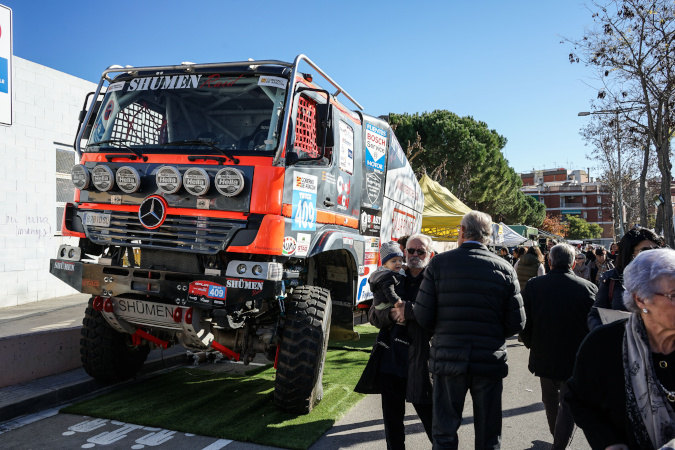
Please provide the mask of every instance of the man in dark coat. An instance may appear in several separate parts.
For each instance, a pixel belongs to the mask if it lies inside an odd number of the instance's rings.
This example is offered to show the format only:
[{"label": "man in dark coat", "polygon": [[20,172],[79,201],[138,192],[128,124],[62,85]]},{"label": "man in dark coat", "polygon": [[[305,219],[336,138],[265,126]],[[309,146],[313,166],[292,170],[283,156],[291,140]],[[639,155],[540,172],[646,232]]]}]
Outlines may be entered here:
[{"label": "man in dark coat", "polygon": [[525,323],[525,314],[515,271],[506,261],[489,251],[485,244],[491,239],[492,221],[489,215],[472,210],[462,218],[458,240],[459,248],[437,255],[428,265],[413,311],[418,323],[433,332],[430,360],[430,370],[433,375],[433,448],[457,449],[459,444],[457,432],[461,422],[463,408],[467,391],[471,392],[474,408],[475,447],[483,449],[499,449],[501,443],[503,379],[508,373],[505,339],[521,331]]},{"label": "man in dark coat", "polygon": [[527,320],[525,329],[521,334],[524,345],[530,349],[529,370],[536,376],[540,377],[542,396],[550,431],[553,436],[553,450],[565,450],[570,443],[574,429],[574,421],[564,396],[568,389],[566,381],[572,376],[576,354],[581,343],[588,333],[587,316],[594,302],[597,291],[597,285],[574,274],[575,256],[574,248],[566,244],[559,244],[550,249],[551,270],[547,275],[531,279],[527,284],[523,297]]},{"label": "man in dark coat", "polygon": [[[433,255],[433,242],[429,236],[414,233],[406,242],[406,255],[407,265],[405,273],[403,300],[390,309],[380,310],[373,305],[369,312],[369,322],[382,330],[404,331],[406,339],[400,339],[393,345],[386,349],[380,367],[380,378],[381,397],[387,449],[405,449],[405,401],[412,403],[430,440],[432,431],[432,388],[428,366],[430,333],[416,322],[412,307],[415,301],[426,268]],[[395,351],[404,345],[408,346],[406,354],[396,358]],[[397,370],[391,370],[393,360],[399,361],[403,360],[404,364],[397,364]],[[406,326],[396,325],[397,322]]]}]

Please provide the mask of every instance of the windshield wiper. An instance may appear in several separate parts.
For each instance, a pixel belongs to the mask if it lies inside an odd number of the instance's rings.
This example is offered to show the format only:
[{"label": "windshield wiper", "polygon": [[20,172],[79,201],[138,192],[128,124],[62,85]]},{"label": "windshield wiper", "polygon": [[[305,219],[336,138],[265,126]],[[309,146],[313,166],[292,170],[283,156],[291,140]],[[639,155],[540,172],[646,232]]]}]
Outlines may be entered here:
[{"label": "windshield wiper", "polygon": [[239,159],[236,158],[226,153],[221,149],[217,146],[218,142],[213,143],[213,142],[202,140],[196,139],[198,140],[192,140],[174,141],[162,145],[169,146],[192,145],[203,145],[215,150],[222,155],[229,159],[236,164],[239,164]]},{"label": "windshield wiper", "polygon": [[139,158],[144,158],[142,151],[135,149],[131,148],[130,146],[126,144],[127,140],[117,139],[110,139],[93,143],[86,145],[96,146],[100,146],[104,144],[118,144],[122,148],[128,150],[133,153]]}]

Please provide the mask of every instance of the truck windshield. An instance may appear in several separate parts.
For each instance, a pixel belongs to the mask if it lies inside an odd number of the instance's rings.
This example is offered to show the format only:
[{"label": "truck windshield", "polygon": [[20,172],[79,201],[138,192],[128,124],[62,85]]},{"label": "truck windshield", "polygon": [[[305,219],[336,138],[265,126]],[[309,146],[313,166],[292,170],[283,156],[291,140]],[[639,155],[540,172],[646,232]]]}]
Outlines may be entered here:
[{"label": "truck windshield", "polygon": [[285,96],[287,80],[281,77],[222,74],[186,74],[143,76],[117,81],[109,85],[88,141],[86,151],[105,152],[115,149],[125,148],[134,152],[176,151],[194,153],[221,151],[261,152],[275,150],[278,143],[278,132]]}]

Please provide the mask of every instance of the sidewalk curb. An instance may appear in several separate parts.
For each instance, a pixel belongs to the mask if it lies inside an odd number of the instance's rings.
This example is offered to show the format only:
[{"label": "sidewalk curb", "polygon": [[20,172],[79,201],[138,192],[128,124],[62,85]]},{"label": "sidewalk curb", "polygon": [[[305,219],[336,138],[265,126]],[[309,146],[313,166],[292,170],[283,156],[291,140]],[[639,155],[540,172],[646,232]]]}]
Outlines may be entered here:
[{"label": "sidewalk curb", "polygon": [[97,394],[133,383],[163,371],[187,364],[186,349],[177,346],[165,351],[157,350],[152,351],[143,367],[137,376],[133,379],[113,384],[100,382],[86,374],[83,367],[0,389],[0,422],[6,421],[78,400],[90,395]]}]

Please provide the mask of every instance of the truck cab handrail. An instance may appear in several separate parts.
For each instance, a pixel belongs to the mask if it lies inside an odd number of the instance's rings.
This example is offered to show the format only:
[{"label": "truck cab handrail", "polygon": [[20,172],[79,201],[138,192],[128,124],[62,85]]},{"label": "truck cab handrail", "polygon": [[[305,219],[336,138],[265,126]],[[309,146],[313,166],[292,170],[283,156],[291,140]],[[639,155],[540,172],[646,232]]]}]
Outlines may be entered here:
[{"label": "truck cab handrail", "polygon": [[[337,90],[333,96],[342,94],[361,110],[364,108],[349,94],[328,75],[304,54],[299,54],[292,63],[276,60],[243,61],[235,62],[211,63],[198,64],[186,63],[179,65],[137,67],[128,66],[124,67],[117,65],[109,66],[102,74],[93,98],[98,99],[105,81],[112,82],[112,80],[108,75],[112,73],[130,73],[142,71],[184,71],[189,73],[199,69],[205,69],[242,66],[278,66],[292,68],[290,83],[293,84],[298,73],[299,64],[304,61],[317,72]],[[291,108],[285,109],[278,149],[274,158],[274,165],[283,165],[281,158],[287,144],[288,128],[290,122]],[[81,155],[81,142],[86,126],[81,126],[76,139],[76,149],[79,159]],[[88,124],[93,111],[94,100],[84,119],[82,124]],[[291,106],[293,97],[293,89],[289,89],[287,93],[286,104]]]}]

